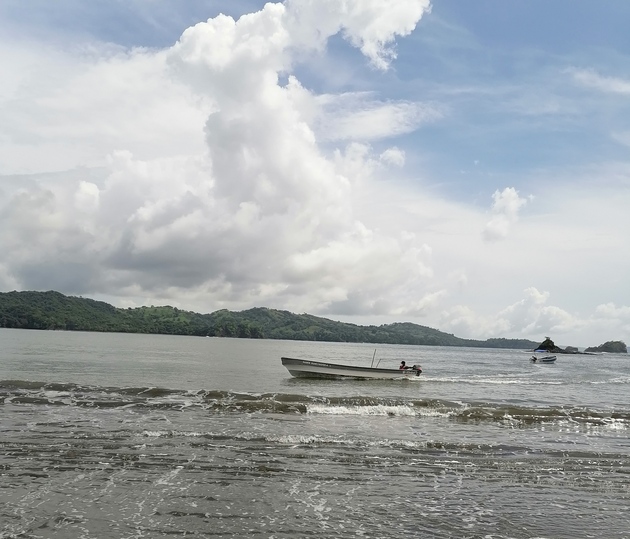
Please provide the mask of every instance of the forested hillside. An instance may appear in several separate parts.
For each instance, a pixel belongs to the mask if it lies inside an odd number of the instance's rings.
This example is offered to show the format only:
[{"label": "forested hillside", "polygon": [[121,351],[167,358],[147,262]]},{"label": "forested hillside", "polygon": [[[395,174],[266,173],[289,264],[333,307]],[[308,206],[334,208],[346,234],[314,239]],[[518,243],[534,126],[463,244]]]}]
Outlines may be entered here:
[{"label": "forested hillside", "polygon": [[30,329],[141,333],[297,340],[341,342],[360,342],[373,343],[532,349],[537,343],[533,341],[506,339],[491,339],[484,341],[462,339],[435,329],[411,323],[399,323],[377,326],[362,326],[334,321],[306,314],[297,315],[286,311],[263,308],[255,308],[239,312],[221,310],[208,314],[201,314],[167,306],[120,309],[106,303],[85,298],[66,296],[58,292],[17,292],[0,293],[0,327]]}]

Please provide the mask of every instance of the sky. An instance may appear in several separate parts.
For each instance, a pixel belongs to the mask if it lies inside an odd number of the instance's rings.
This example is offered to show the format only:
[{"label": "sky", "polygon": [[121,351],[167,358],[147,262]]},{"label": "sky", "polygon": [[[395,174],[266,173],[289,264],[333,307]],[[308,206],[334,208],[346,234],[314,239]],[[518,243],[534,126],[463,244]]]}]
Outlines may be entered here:
[{"label": "sky", "polygon": [[166,304],[201,313],[267,307],[364,325],[411,321],[465,338],[552,338],[559,346],[595,346],[614,339],[630,343],[630,37],[630,3],[624,0],[601,2],[502,0],[287,0],[283,2],[195,0],[2,0],[0,14],[0,290],[49,290],[106,301],[120,308]]}]

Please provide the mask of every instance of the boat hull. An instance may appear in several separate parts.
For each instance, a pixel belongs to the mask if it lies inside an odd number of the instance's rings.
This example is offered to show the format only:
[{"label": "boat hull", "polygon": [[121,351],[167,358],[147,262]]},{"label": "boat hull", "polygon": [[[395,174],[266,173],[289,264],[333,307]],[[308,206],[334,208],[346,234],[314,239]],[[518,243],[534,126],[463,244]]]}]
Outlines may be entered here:
[{"label": "boat hull", "polygon": [[533,356],[532,355],[531,361],[535,363],[552,363],[556,361],[557,357],[555,356],[548,356],[537,358],[539,357]]},{"label": "boat hull", "polygon": [[418,369],[390,369],[366,367],[344,365],[285,357],[281,357],[282,363],[287,369],[292,376],[300,378],[355,379],[412,379],[418,377],[422,371]]}]

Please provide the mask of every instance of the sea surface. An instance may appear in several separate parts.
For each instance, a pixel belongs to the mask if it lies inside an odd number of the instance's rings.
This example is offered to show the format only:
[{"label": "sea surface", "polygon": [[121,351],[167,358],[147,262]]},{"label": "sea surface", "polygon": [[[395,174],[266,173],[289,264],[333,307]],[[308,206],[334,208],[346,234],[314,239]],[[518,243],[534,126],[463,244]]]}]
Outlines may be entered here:
[{"label": "sea surface", "polygon": [[[518,538],[630,538],[630,355],[560,355],[555,365],[532,364],[526,351],[460,348],[326,343],[0,329],[0,538],[116,539],[193,537],[204,538]],[[418,379],[394,381],[338,381],[293,379],[279,361],[281,356],[395,368],[401,360],[424,367]]]}]

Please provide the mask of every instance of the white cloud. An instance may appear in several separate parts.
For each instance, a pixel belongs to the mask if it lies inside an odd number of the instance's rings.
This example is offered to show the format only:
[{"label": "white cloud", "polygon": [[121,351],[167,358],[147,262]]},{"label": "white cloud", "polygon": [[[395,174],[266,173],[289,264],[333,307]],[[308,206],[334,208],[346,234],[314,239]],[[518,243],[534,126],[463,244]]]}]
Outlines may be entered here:
[{"label": "white cloud", "polygon": [[405,160],[405,152],[396,147],[392,147],[384,151],[380,156],[380,160],[385,163],[394,165],[400,167],[404,166]]},{"label": "white cloud", "polygon": [[[292,75],[286,86],[279,85],[278,74],[291,68],[295,48],[322,45],[302,38],[295,42],[295,29],[311,26],[309,35],[325,39],[340,30],[381,68],[394,37],[408,33],[422,13],[423,1],[397,3],[383,16],[383,2],[329,2],[313,16],[314,5],[308,2],[267,3],[261,11],[236,19],[221,15],[186,30],[177,44],[165,51],[100,51],[76,64],[76,58],[62,58],[72,68],[50,88],[33,83],[35,111],[27,100],[20,104],[18,116],[11,112],[17,93],[8,97],[3,109],[17,125],[46,141],[59,140],[78,149],[58,156],[43,144],[24,145],[24,158],[9,165],[17,172],[36,155],[42,168],[102,163],[107,171],[98,183],[85,178],[29,177],[32,187],[7,193],[4,202],[2,240],[8,268],[25,288],[55,288],[76,294],[89,290],[108,295],[184,296],[203,291],[215,305],[237,308],[258,304],[284,306],[304,303],[304,309],[314,310],[351,303],[383,311],[405,303],[405,286],[429,278],[431,271],[425,249],[414,237],[382,234],[356,218],[352,200],[357,188],[372,179],[379,162],[367,145],[353,144],[329,157],[320,148],[310,122],[322,112],[316,98]],[[399,106],[412,115],[407,105],[390,103],[377,118],[383,123]],[[348,136],[366,120],[345,114]],[[403,153],[392,148],[382,161],[402,163]],[[395,122],[407,122],[402,116],[380,132],[392,134]],[[205,134],[205,146],[200,148],[198,134]],[[47,271],[63,274],[57,281]]]},{"label": "white cloud", "polygon": [[430,10],[430,0],[290,0],[286,1],[288,26],[295,44],[310,48],[323,48],[327,39],[341,31],[343,36],[364,54],[377,69],[388,69],[390,62],[397,57],[393,45],[396,36],[406,36],[411,33],[422,16]]},{"label": "white cloud", "polygon": [[[211,109],[210,104],[192,95],[184,85],[170,76],[166,68],[164,53],[142,50],[125,51],[105,46],[87,51],[36,50],[30,43],[22,52],[23,62],[8,70],[12,88],[0,100],[0,120],[4,135],[0,149],[0,173],[30,173],[69,169],[78,166],[98,166],[104,164],[105,156],[115,150],[123,148],[145,159],[163,155],[194,154],[204,151],[202,132],[205,117]],[[0,45],[3,57],[12,44],[5,43]]]},{"label": "white cloud", "polygon": [[622,306],[618,307],[613,303],[604,304],[598,305],[596,309],[596,313],[604,318],[610,318],[624,320],[630,322],[630,307],[626,306]]},{"label": "white cloud", "polygon": [[513,188],[506,188],[502,191],[496,191],[493,195],[493,204],[492,209],[493,217],[487,222],[483,232],[484,238],[489,241],[493,241],[506,238],[512,225],[517,222],[520,209],[527,203],[527,199],[520,197],[517,191]]},{"label": "white cloud", "polygon": [[586,87],[597,89],[603,92],[626,95],[630,95],[630,80],[616,77],[606,77],[601,75],[594,70],[590,69],[580,69],[572,68],[567,71],[573,77],[575,81]]},{"label": "white cloud", "polygon": [[90,213],[98,209],[99,202],[99,188],[93,183],[81,180],[79,184],[78,190],[75,194],[75,206],[77,210]]},{"label": "white cloud", "polygon": [[347,94],[340,96],[322,96],[317,99],[320,106],[319,115],[315,120],[315,130],[320,138],[332,141],[345,140],[359,140],[366,141],[396,136],[409,133],[415,130],[423,124],[433,122],[442,117],[442,112],[435,106],[424,105],[420,103],[398,102],[380,102],[373,99],[370,94]]},{"label": "white cloud", "polygon": [[584,321],[577,319],[565,311],[555,306],[547,305],[550,296],[549,292],[541,292],[533,287],[524,290],[524,298],[505,308],[495,315],[481,316],[466,306],[458,306],[448,311],[443,314],[443,325],[453,331],[456,331],[458,335],[483,337],[488,338],[498,335],[508,334],[534,340],[541,339],[540,335],[561,335],[587,325]]}]

